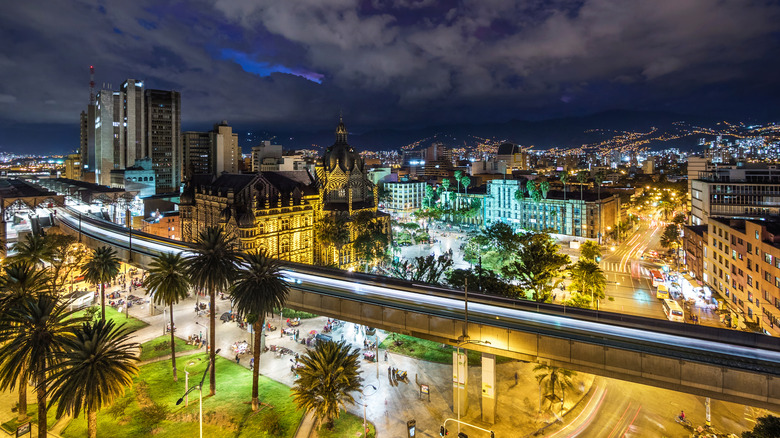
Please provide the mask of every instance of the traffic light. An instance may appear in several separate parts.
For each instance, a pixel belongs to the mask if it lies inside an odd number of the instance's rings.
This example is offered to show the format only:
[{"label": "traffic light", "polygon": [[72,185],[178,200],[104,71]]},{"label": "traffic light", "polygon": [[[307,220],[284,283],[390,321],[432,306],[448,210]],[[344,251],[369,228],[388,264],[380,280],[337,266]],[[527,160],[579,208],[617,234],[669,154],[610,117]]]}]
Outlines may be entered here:
[{"label": "traffic light", "polygon": [[490,431],[490,438],[495,438],[495,435],[493,431]]},{"label": "traffic light", "polygon": [[444,425],[441,425],[440,428],[440,436],[444,437],[444,436],[448,435],[448,432]]}]

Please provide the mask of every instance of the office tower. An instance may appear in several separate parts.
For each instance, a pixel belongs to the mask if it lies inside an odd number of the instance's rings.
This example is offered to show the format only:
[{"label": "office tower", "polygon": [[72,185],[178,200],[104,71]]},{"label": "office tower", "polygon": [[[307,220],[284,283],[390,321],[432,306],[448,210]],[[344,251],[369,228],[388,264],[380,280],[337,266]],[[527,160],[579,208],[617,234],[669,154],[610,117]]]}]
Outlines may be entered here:
[{"label": "office tower", "polygon": [[224,172],[235,173],[239,171],[239,163],[241,159],[241,150],[238,146],[238,136],[225,120],[220,123],[214,125],[214,130],[207,132],[199,132],[189,131],[182,134],[183,168],[185,179],[189,180],[193,175],[208,174],[218,176]]},{"label": "office tower", "polygon": [[262,142],[259,146],[252,147],[251,153],[252,171],[255,172],[273,170],[279,170],[279,164],[283,155],[282,146],[280,145],[271,144],[271,142],[266,140]]},{"label": "office tower", "polygon": [[94,172],[95,164],[95,158],[94,154],[95,146],[95,114],[96,107],[93,101],[87,106],[87,110],[80,113],[80,145],[79,150],[82,167],[84,172]]},{"label": "office tower", "polygon": [[158,194],[175,192],[179,191],[181,179],[181,142],[180,138],[181,126],[180,92],[148,89],[144,91],[145,101],[146,123],[146,146],[147,156],[152,159],[152,164],[156,174],[156,190]]},{"label": "office tower", "polygon": [[120,140],[122,152],[119,157],[119,168],[123,169],[129,166],[133,166],[136,161],[143,158],[147,155],[145,148],[145,121],[144,88],[143,82],[132,79],[127,79],[122,85],[120,90],[123,100]]},{"label": "office tower", "polygon": [[120,153],[120,135],[121,131],[119,119],[122,112],[122,97],[120,92],[104,89],[97,92],[95,110],[95,137],[94,153],[90,154],[94,159],[94,169],[90,163],[90,169],[94,170],[96,184],[110,186],[110,171],[118,167],[117,157]]}]

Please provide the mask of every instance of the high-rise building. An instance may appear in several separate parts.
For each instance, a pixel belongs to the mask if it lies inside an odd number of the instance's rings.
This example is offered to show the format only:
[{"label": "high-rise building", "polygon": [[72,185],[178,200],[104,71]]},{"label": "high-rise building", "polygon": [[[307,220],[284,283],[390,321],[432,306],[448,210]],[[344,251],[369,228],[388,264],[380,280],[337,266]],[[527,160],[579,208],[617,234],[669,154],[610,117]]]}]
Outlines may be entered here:
[{"label": "high-rise building", "polygon": [[147,156],[151,158],[156,177],[156,190],[158,194],[176,192],[180,190],[181,176],[181,142],[180,138],[181,126],[180,92],[148,89],[145,91],[146,121],[146,140]]},{"label": "high-rise building", "polygon": [[68,179],[79,180],[81,179],[82,165],[81,158],[81,154],[77,153],[73,154],[68,154],[64,162],[64,177]]},{"label": "high-rise building", "polygon": [[178,191],[181,178],[180,97],[179,92],[145,89],[142,81],[127,79],[117,91],[106,85],[97,94],[95,104],[89,106],[81,115],[81,150],[84,173],[94,172],[96,184],[111,185],[111,171],[133,166],[136,161],[147,157],[151,158],[155,173],[156,193],[165,193]]},{"label": "high-rise building", "polygon": [[194,175],[208,174],[218,176],[224,172],[235,173],[239,172],[239,164],[241,160],[241,150],[238,144],[238,136],[227,123],[227,121],[222,121],[221,123],[214,125],[214,130],[207,132],[200,132],[190,131],[182,133],[184,179],[189,180]]},{"label": "high-rise building", "polygon": [[267,140],[262,142],[259,146],[252,147],[252,171],[255,172],[273,170],[278,170],[279,164],[283,155],[282,145],[272,144]]}]

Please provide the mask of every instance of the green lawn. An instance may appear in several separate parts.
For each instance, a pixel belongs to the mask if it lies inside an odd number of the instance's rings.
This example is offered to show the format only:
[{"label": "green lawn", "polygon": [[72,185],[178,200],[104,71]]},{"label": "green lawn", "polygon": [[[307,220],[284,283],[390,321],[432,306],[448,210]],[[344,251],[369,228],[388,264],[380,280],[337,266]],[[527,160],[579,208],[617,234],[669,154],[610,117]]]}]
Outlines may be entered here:
[{"label": "green lawn", "polygon": [[[38,416],[37,403],[28,403],[28,418],[22,422],[18,422],[16,418],[7,422],[2,424],[0,427],[13,435],[15,435],[18,426],[23,423],[30,422],[37,425]],[[50,431],[57,420],[55,416],[57,406],[55,405],[47,411],[47,423]]]},{"label": "green lawn", "polygon": [[[126,317],[124,313],[120,313],[112,307],[107,305],[105,311],[106,309],[106,319],[115,321],[115,324],[119,325],[124,323],[131,331],[136,331],[149,325],[145,322],[133,317]],[[100,307],[98,304],[97,309],[97,317],[100,318]],[[87,311],[84,311],[83,314],[87,314]]]},{"label": "green lawn", "polygon": [[[167,356],[170,357],[170,335],[165,335],[142,344],[142,352],[139,359],[143,362],[163,356]],[[187,345],[185,341],[179,338],[175,338],[177,357],[180,352],[197,349],[197,346],[193,345]]]},{"label": "green lawn", "polygon": [[[292,437],[304,413],[297,410],[287,386],[260,375],[260,397],[263,407],[258,413],[253,413],[250,406],[251,384],[251,372],[229,360],[217,358],[217,396],[208,398],[208,379],[204,386],[203,409],[204,413],[203,436],[217,437]],[[110,436],[118,438],[154,435],[161,438],[176,437],[190,437],[198,435],[198,391],[190,393],[189,406],[175,404],[185,390],[183,373],[179,373],[179,382],[172,382],[170,364],[165,360],[144,365],[132,388],[112,406],[103,409],[98,415],[98,436]],[[190,385],[200,378],[206,366],[206,352],[188,356],[187,360],[202,359],[188,369],[191,378]],[[82,417],[73,420],[63,432],[63,438],[86,436],[86,420]],[[355,417],[350,415],[341,417],[352,423]],[[154,421],[154,417],[165,418],[158,422]],[[361,420],[357,430],[363,427]]]},{"label": "green lawn", "polygon": [[[293,318],[308,319],[316,317],[317,315],[310,313],[287,308],[284,308],[282,312],[284,318]],[[278,309],[274,309],[273,312],[275,314],[279,314]],[[273,325],[273,320],[270,321]]]},{"label": "green lawn", "polygon": [[363,429],[363,421],[362,417],[342,413],[337,421],[335,421],[333,430],[329,430],[323,426],[318,431],[318,436],[321,438],[365,437],[368,438],[374,438],[376,435],[376,431],[374,425],[369,422],[366,423],[369,430],[367,435],[360,434]]},{"label": "green lawn", "polygon": [[[402,345],[398,346],[393,344],[393,333],[380,343],[380,348],[396,353],[423,360],[435,363],[452,364],[454,347],[447,345],[406,335],[399,334],[395,334],[395,340],[402,341]],[[481,353],[477,351],[467,350],[469,366],[481,366]],[[496,356],[496,363],[503,363],[511,361],[511,359],[500,356]]]}]

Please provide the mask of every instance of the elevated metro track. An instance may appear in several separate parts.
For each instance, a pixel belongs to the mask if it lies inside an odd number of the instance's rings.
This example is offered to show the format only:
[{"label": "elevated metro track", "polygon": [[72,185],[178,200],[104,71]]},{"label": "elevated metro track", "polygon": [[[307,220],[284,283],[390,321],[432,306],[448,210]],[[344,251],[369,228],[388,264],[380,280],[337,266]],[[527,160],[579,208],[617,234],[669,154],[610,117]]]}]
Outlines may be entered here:
[{"label": "elevated metro track", "polygon": [[[564,367],[594,374],[746,404],[780,410],[780,339],[764,335],[619,314],[469,293],[468,312],[468,336],[480,344],[469,344],[469,349]],[[287,304],[293,308],[454,345],[464,332],[465,305],[464,292],[390,278],[291,263],[285,263],[285,273],[293,287]],[[140,266],[146,266],[153,257],[163,252],[177,251],[190,252],[191,245],[133,231],[108,222],[87,217],[65,208],[57,208],[57,217],[63,231],[82,236],[83,242],[92,247],[111,245],[125,258]]]}]

